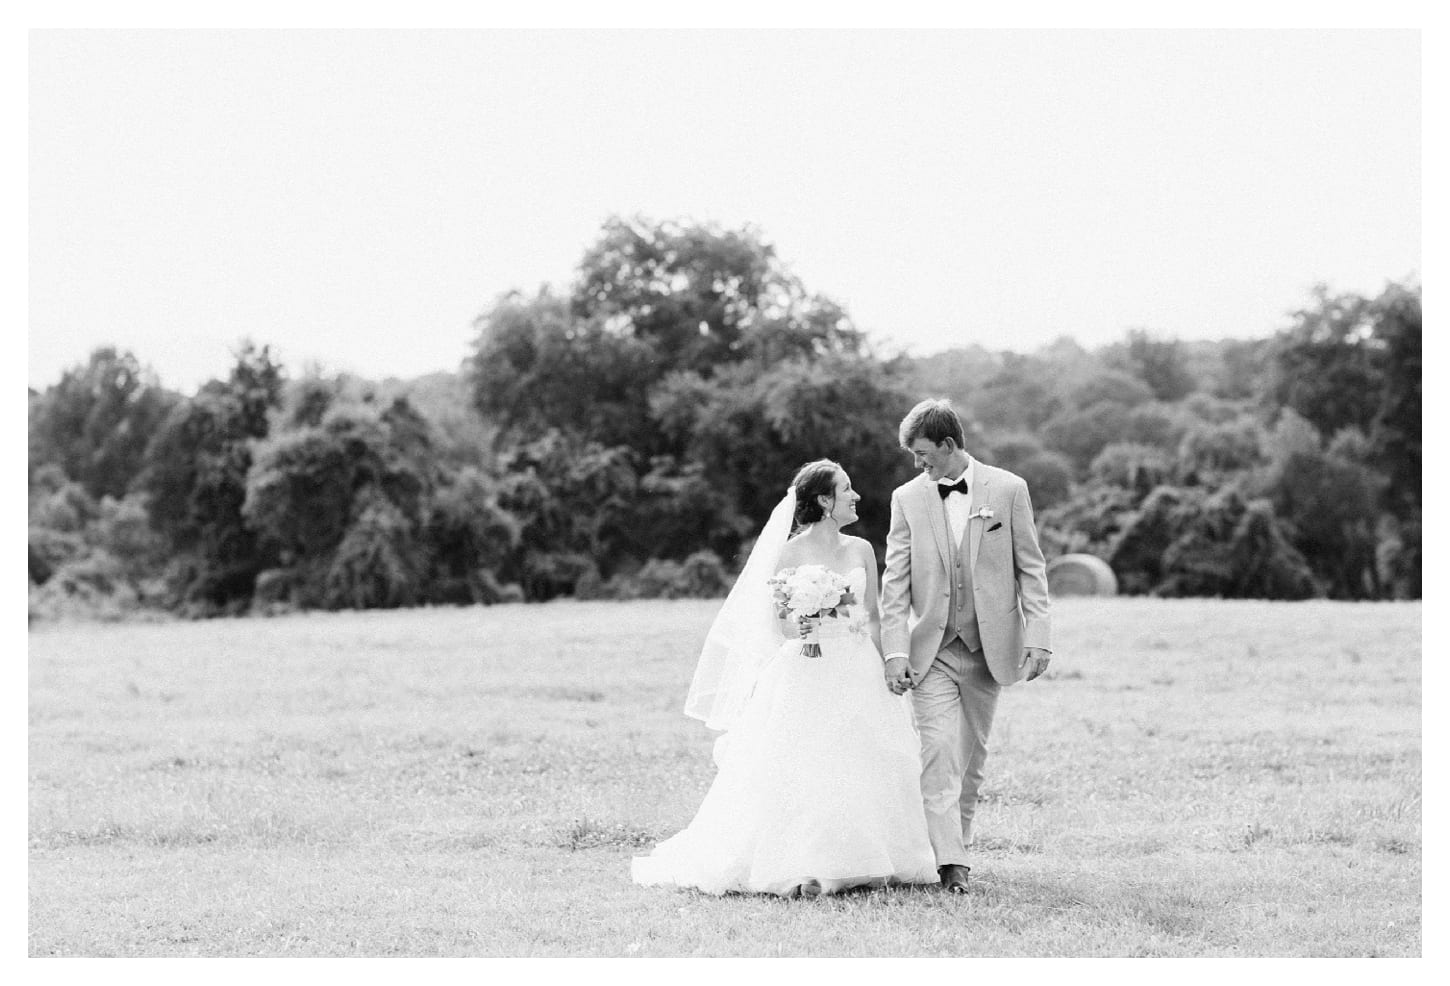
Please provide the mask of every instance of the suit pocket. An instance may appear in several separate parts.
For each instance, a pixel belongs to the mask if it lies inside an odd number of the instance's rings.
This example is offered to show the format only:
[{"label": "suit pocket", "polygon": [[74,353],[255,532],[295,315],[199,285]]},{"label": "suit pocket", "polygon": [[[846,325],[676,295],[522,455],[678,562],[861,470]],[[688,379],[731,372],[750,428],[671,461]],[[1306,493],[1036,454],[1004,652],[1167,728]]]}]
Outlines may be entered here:
[{"label": "suit pocket", "polygon": [[988,528],[986,533],[991,533],[998,530],[1002,528],[1002,522],[998,522]]}]

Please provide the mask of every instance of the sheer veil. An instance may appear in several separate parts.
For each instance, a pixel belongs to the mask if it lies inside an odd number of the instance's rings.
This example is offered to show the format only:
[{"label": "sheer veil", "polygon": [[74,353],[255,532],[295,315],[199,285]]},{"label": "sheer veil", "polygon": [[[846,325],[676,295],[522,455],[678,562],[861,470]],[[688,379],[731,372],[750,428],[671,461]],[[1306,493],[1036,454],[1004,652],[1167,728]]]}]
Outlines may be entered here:
[{"label": "sheer veil", "polygon": [[728,730],[738,717],[754,687],[757,676],[778,650],[783,639],[773,617],[772,594],[767,582],[777,570],[781,552],[789,536],[795,511],[796,494],[793,486],[773,510],[741,572],[708,633],[685,704],[685,714],[704,721],[710,729]]}]

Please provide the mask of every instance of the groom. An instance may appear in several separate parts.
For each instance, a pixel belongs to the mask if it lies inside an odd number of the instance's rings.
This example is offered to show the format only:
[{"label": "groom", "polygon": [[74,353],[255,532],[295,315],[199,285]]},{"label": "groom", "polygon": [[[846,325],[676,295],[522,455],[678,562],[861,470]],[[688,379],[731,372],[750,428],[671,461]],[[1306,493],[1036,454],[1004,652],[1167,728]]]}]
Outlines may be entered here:
[{"label": "groom", "polygon": [[928,829],[943,887],[954,894],[967,891],[966,849],[987,753],[987,742],[1000,687],[1041,676],[1050,662],[1048,586],[1026,483],[1013,473],[974,460],[964,450],[964,428],[948,400],[925,400],[914,407],[900,425],[899,440],[923,474],[894,491],[880,601],[886,682],[897,695],[914,688],[914,708],[922,745],[922,791]]}]

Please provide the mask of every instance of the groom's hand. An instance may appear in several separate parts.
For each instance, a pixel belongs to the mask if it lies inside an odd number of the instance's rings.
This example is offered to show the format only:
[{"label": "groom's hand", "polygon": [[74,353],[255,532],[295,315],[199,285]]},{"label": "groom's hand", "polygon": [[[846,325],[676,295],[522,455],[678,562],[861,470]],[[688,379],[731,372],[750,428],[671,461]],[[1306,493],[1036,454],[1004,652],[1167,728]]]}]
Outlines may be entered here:
[{"label": "groom's hand", "polygon": [[893,693],[898,695],[903,694],[912,687],[909,672],[907,658],[900,657],[887,660],[884,666],[884,675],[887,686]]},{"label": "groom's hand", "polygon": [[1030,681],[1038,677],[1047,670],[1050,659],[1050,653],[1042,648],[1028,647],[1024,649],[1024,665],[1028,670],[1025,680]]}]

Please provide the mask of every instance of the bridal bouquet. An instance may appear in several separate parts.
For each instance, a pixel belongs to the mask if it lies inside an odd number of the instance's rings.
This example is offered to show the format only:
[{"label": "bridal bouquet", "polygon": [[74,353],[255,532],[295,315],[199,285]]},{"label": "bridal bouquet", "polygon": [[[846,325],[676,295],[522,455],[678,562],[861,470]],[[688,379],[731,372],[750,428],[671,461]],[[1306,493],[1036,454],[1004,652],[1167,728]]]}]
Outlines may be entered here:
[{"label": "bridal bouquet", "polygon": [[[794,568],[786,569],[767,581],[772,591],[777,618],[789,618],[798,622],[803,618],[815,618],[846,615],[849,607],[857,601],[846,579],[820,565],[805,565]],[[812,658],[822,656],[819,641],[811,635],[805,637],[801,652],[803,656]]]}]

